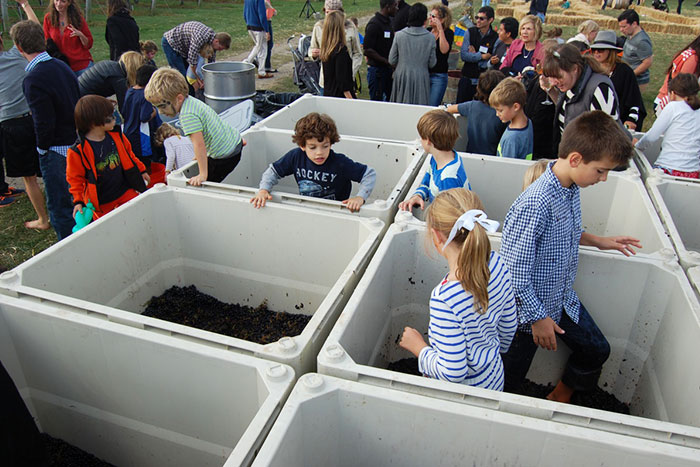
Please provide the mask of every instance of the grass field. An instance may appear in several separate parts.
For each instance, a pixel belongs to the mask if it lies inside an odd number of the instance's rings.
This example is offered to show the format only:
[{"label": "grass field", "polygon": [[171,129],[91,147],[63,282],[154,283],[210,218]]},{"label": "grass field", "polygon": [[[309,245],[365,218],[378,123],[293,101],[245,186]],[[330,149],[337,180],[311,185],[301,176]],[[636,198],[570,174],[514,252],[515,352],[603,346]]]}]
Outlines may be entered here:
[{"label": "grass field", "polygon": [[[216,30],[229,32],[233,39],[231,50],[219,54],[219,60],[243,53],[252,46],[243,21],[243,0],[230,2],[206,0],[197,8],[197,1],[158,0],[155,14],[150,13],[150,2],[141,0],[135,6],[134,15],[139,25],[142,40],[151,39],[159,44],[163,32],[182,22],[194,19],[204,22]],[[45,232],[27,231],[22,223],[33,218],[34,212],[27,198],[22,196],[17,202],[0,210],[0,270],[12,268],[54,243],[56,239],[52,230]],[[647,110],[651,113],[652,103],[664,79],[665,71],[675,53],[691,41],[695,37],[651,33],[655,54],[651,72],[651,84],[643,95]],[[298,16],[304,3],[300,0],[271,0],[278,13],[273,20],[276,47],[286,48],[286,39],[293,34],[310,33],[315,19]],[[92,53],[95,61],[108,59],[108,47],[104,39],[106,12],[106,1],[93,1],[88,23],[94,38]],[[378,0],[345,0],[344,5],[348,17],[361,17],[369,15],[378,9]],[[278,91],[297,91],[290,76],[278,79],[272,89]],[[686,1],[683,7],[683,16],[700,16],[700,9],[691,1]],[[47,0],[43,0],[44,7],[39,6],[38,0],[30,0],[41,20]],[[10,0],[10,24],[19,19],[14,3]],[[279,61],[292,61],[290,52],[284,52],[276,58],[275,66],[279,66]],[[357,97],[368,98],[365,74],[366,66],[360,71],[363,78],[363,92]],[[571,37],[576,33],[575,27],[564,27],[564,38]],[[164,55],[160,52],[155,59],[159,65],[167,65]],[[317,11],[321,11],[323,2],[313,0],[312,4]],[[669,0],[670,11],[675,12],[678,0]],[[653,122],[653,115],[645,120],[644,129],[648,129]],[[616,17],[621,10],[607,10],[604,14]],[[453,17],[458,18],[461,8],[454,8]],[[6,32],[3,36],[7,45],[11,42]],[[550,9],[554,13],[558,7],[551,2]],[[646,20],[642,17],[642,27]],[[491,4],[496,7],[496,1]]]}]

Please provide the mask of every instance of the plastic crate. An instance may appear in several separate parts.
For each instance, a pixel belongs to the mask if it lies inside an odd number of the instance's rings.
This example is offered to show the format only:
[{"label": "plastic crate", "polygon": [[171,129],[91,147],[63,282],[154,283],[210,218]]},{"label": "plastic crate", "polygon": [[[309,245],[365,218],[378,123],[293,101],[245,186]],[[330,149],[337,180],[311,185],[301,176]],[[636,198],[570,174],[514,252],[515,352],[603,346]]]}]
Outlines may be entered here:
[{"label": "plastic crate", "polygon": [[700,202],[700,183],[685,181],[679,181],[654,176],[647,178],[646,183],[649,193],[674,245],[681,264],[685,269],[700,265],[700,217],[697,213]]},{"label": "plastic crate", "polygon": [[[387,370],[388,363],[412,356],[395,343],[405,326],[411,326],[422,332],[427,330],[429,318],[428,302],[432,290],[447,273],[447,265],[434,254],[430,258],[425,252],[425,227],[418,222],[408,223],[401,222],[392,225],[319,354],[318,367],[320,373],[380,386],[388,386],[406,391],[539,418],[700,449],[700,374],[687,362],[700,352],[700,306],[677,262],[621,257],[590,251],[581,251],[575,290],[611,344],[611,355],[603,367],[599,384],[623,402],[630,404],[631,416],[476,388],[465,385],[404,374]],[[569,351],[563,343],[557,352],[538,351],[527,377],[540,384],[555,383],[561,376]],[[501,239],[491,236],[492,246],[497,250]]]},{"label": "plastic crate", "polygon": [[[359,216],[380,218],[387,226],[391,223],[397,211],[399,201],[405,197],[409,187],[422,164],[425,154],[420,146],[404,144],[370,141],[343,136],[340,141],[332,146],[335,152],[344,154],[355,161],[360,162],[374,168],[377,173],[376,184],[371,195],[359,211]],[[187,186],[187,180],[198,174],[198,165],[194,161],[183,168],[170,174],[168,178],[169,185],[244,197],[247,201],[257,193],[263,172],[274,162],[296,146],[292,141],[292,132],[283,130],[260,129],[247,131],[243,136],[247,143],[242,152],[241,162],[221,183],[205,182],[203,188]],[[279,184],[274,187],[272,193],[274,203],[281,203],[339,213],[351,214],[340,201],[329,200],[300,195],[294,176],[289,176],[280,180]],[[353,183],[351,196],[355,196],[359,187],[359,183]]]},{"label": "plastic crate", "polygon": [[[582,221],[584,230],[596,235],[629,235],[640,239],[643,246],[637,255],[669,259],[675,255],[672,244],[656,212],[636,169],[629,169],[624,172],[610,172],[606,181],[581,190]],[[489,156],[460,153],[472,190],[479,196],[489,217],[498,220],[502,224],[508,211],[515,200],[522,192],[523,176],[534,162]],[[406,196],[406,200],[411,197],[420,183],[425,172],[430,167],[427,159]],[[414,207],[412,214],[419,220],[423,220],[426,212]],[[407,219],[411,217],[406,212],[398,212],[397,219]],[[622,255],[615,251],[608,253]]]},{"label": "plastic crate", "polygon": [[254,466],[383,466],[392,465],[415,466],[562,466],[698,466],[698,450],[667,445],[582,427],[573,427],[559,422],[538,420],[497,410],[438,400],[385,388],[380,388],[315,374],[306,374],[297,384],[255,460]]},{"label": "plastic crate", "polygon": [[[696,179],[690,179],[668,175],[659,169],[653,168],[653,165],[657,160],[661,150],[661,145],[663,141],[663,135],[659,140],[644,151],[635,148],[634,160],[636,165],[641,173],[642,177],[646,180],[648,177],[653,176],[659,177],[665,180],[674,180],[697,183],[700,183],[700,180]],[[645,133],[636,132],[632,135],[639,140]]]},{"label": "plastic crate", "polygon": [[249,465],[268,432],[293,384],[295,372],[288,366],[172,338],[73,312],[59,306],[0,295],[0,359],[9,372],[40,430],[74,445],[110,463],[121,466],[194,466]]},{"label": "plastic crate", "polygon": [[[314,369],[318,351],[376,248],[384,224],[380,221],[277,205],[256,211],[245,199],[159,185],[12,270],[0,275],[0,292],[22,297],[33,297],[100,315],[106,319],[235,351],[251,354],[291,365],[299,375]],[[223,302],[257,306],[266,301],[271,310],[313,315],[302,334],[263,345],[140,315],[149,299],[176,285],[192,285]]]}]

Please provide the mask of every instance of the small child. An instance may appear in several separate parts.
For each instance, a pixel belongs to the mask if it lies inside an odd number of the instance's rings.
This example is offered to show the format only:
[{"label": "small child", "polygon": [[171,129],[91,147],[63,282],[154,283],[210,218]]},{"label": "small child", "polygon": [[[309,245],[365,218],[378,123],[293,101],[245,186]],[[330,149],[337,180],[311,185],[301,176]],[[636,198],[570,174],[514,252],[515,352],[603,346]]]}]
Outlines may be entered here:
[{"label": "small child", "polygon": [[474,193],[460,187],[441,192],[429,208],[426,219],[428,233],[439,254],[447,260],[450,272],[433,290],[430,300],[429,346],[418,331],[409,327],[405,328],[399,345],[418,357],[420,372],[430,377],[499,391],[503,391],[504,375],[501,353],[507,352],[517,328],[516,304],[511,285],[510,274],[502,258],[491,249],[487,232],[496,233],[499,223],[486,217],[480,200]]},{"label": "small child", "polygon": [[506,378],[505,391],[518,392],[539,346],[548,350],[557,350],[557,333],[572,351],[562,379],[546,398],[561,402],[569,402],[574,391],[590,391],[596,387],[602,366],[609,356],[610,346],[591,316],[581,303],[573,287],[578,264],[579,245],[595,246],[602,250],[615,249],[628,256],[635,253],[633,247],[641,248],[639,240],[629,237],[601,237],[582,231],[580,189],[606,180],[609,171],[627,163],[632,155],[632,145],[621,126],[602,110],[582,113],[565,128],[559,148],[559,158],[548,166],[545,172],[514,201],[505,218],[500,252],[511,273],[518,314],[518,330],[508,352],[503,357]]},{"label": "small child", "polygon": [[203,101],[203,96],[202,94],[204,76],[203,75],[202,68],[214,55],[214,50],[211,44],[207,43],[200,48],[198,60],[196,67],[196,71],[193,71],[191,67],[188,67],[186,77],[188,83],[194,87],[196,97]]},{"label": "small child", "polygon": [[429,167],[415,193],[406,201],[399,204],[401,210],[409,211],[415,206],[419,206],[423,211],[426,201],[432,201],[439,192],[452,188],[466,188],[471,189],[468,178],[461,159],[453,148],[455,143],[459,136],[457,121],[451,114],[443,110],[436,109],[428,112],[421,117],[417,125],[417,129],[420,136],[423,149],[430,154]]},{"label": "small child", "polygon": [[158,48],[155,42],[151,40],[140,41],[140,47],[141,53],[145,60],[145,64],[151,65],[155,67],[156,65],[154,58],[157,52],[158,52]]},{"label": "small child", "polygon": [[100,217],[137,196],[139,192],[145,191],[149,178],[145,167],[134,154],[128,140],[115,125],[113,114],[113,104],[105,98],[95,95],[86,95],[78,101],[75,108],[75,122],[79,137],[77,142],[67,151],[66,177],[69,184],[74,206],[73,217],[90,201],[95,207],[94,219]]},{"label": "small child", "polygon": [[446,110],[451,113],[458,113],[467,118],[467,133],[468,139],[466,152],[475,154],[496,155],[498,143],[506,127],[498,117],[495,110],[488,105],[489,97],[494,88],[506,77],[500,70],[488,70],[481,74],[478,81],[474,100],[448,106]]},{"label": "small child", "polygon": [[[292,141],[300,147],[291,150],[281,158],[269,166],[267,170],[263,173],[259,191],[250,201],[256,208],[262,208],[271,197],[270,192],[282,177],[294,174],[301,195],[341,201],[352,212],[357,212],[366,201],[375,186],[376,173],[373,168],[353,161],[343,154],[335,153],[330,147],[340,139],[334,121],[327,115],[313,112],[297,121]],[[361,187],[357,195],[351,198],[351,181],[359,182]]]},{"label": "small child", "polygon": [[190,137],[194,148],[195,158],[198,162],[199,174],[187,180],[190,185],[199,186],[205,181],[220,182],[234,169],[240,160],[242,147],[245,143],[237,130],[224,122],[211,107],[196,99],[188,96],[188,86],[184,76],[173,68],[161,68],[154,73],[145,89],[145,96],[163,115],[172,116],[179,114],[179,121],[185,135]]},{"label": "small child", "polygon": [[502,136],[498,146],[497,155],[501,157],[532,160],[533,146],[534,139],[533,134],[533,127],[531,122],[524,112],[527,96],[524,85],[516,78],[506,78],[494,89],[489,98],[489,103],[496,111],[497,115],[503,123],[510,122]]},{"label": "small child", "polygon": [[550,159],[540,159],[533,164],[529,166],[523,178],[523,186],[522,190],[524,191],[542,175],[546,170],[550,162],[554,161]]},{"label": "small child", "polygon": [[155,144],[164,147],[166,156],[165,172],[166,176],[174,170],[179,169],[183,167],[190,162],[194,160],[194,149],[190,138],[186,136],[182,136],[179,130],[167,123],[163,123],[156,132],[155,137]]},{"label": "small child", "polygon": [[654,168],[658,168],[667,174],[680,177],[696,179],[700,178],[700,110],[700,99],[697,94],[700,90],[697,79],[694,75],[687,73],[681,73],[669,81],[668,85],[669,95],[669,103],[665,106],[652,126],[642,138],[636,142],[636,147],[643,151],[664,135],[660,153],[654,164]]}]

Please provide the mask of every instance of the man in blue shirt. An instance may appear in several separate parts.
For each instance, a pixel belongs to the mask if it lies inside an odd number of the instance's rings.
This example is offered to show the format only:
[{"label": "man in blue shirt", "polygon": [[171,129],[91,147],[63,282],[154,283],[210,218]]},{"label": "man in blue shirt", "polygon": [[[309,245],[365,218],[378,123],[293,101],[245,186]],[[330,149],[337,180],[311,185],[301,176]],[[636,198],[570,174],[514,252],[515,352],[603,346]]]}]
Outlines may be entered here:
[{"label": "man in blue shirt", "polygon": [[633,247],[642,248],[638,240],[631,237],[599,237],[582,231],[579,189],[606,180],[609,171],[627,163],[632,154],[632,146],[628,138],[610,116],[601,111],[583,113],[565,129],[559,149],[559,160],[550,164],[544,174],[515,200],[504,220],[501,253],[511,273],[518,317],[518,331],[508,352],[503,355],[506,391],[517,392],[528,371],[537,348],[557,350],[557,333],[572,351],[562,379],[546,398],[568,403],[574,391],[588,391],[596,387],[603,364],[611,353],[609,344],[573,289],[578,263],[578,245],[594,246],[602,250],[617,250],[628,256],[635,253]]}]

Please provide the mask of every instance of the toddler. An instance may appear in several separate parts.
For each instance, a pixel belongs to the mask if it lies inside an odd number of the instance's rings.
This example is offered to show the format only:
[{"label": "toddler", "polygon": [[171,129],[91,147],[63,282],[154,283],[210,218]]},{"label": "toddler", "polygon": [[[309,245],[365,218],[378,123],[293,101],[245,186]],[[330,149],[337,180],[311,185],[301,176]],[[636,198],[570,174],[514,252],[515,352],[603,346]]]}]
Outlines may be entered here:
[{"label": "toddler", "polygon": [[147,40],[145,41],[141,41],[140,44],[141,53],[145,60],[145,64],[153,65],[155,68],[156,64],[154,58],[158,50],[157,44],[151,40]]},{"label": "toddler", "polygon": [[190,138],[186,136],[182,136],[179,130],[167,123],[163,123],[156,132],[155,137],[155,141],[156,145],[164,147],[166,156],[165,171],[166,175],[177,169],[180,169],[193,160],[194,160],[194,149]]},{"label": "toddler", "polygon": [[504,376],[501,354],[507,351],[516,331],[517,323],[515,300],[511,286],[510,274],[502,258],[491,249],[487,232],[496,233],[499,223],[487,218],[480,200],[474,193],[462,188],[446,190],[437,196],[427,212],[426,223],[428,234],[439,254],[447,260],[449,272],[433,291],[430,299],[429,346],[418,331],[409,327],[405,328],[399,345],[418,357],[420,372],[430,377],[499,391],[503,390]]},{"label": "toddler", "polygon": [[550,162],[554,161],[550,159],[539,159],[538,161],[528,167],[525,174],[523,178],[523,186],[522,190],[524,191],[533,183],[545,172],[547,167]]},{"label": "toddler", "polygon": [[187,82],[195,88],[196,96],[202,100],[203,100],[203,96],[201,92],[203,88],[203,77],[202,68],[214,55],[214,50],[212,45],[207,43],[200,48],[198,60],[194,72],[191,67],[188,67],[186,76]]},{"label": "toddler", "polygon": [[432,201],[440,191],[452,188],[464,187],[471,189],[468,178],[461,159],[453,148],[455,143],[459,136],[457,120],[447,112],[443,110],[436,109],[428,112],[421,117],[417,125],[417,129],[421,139],[421,143],[425,151],[431,155],[429,161],[430,167],[426,172],[419,187],[409,200],[400,203],[399,208],[408,211],[417,206],[424,210],[426,201]]},{"label": "toddler", "polygon": [[499,157],[503,157],[532,160],[533,146],[533,127],[531,122],[524,112],[527,96],[524,85],[516,78],[505,78],[498,84],[489,97],[489,104],[496,110],[496,114],[502,122],[509,124],[502,136],[498,146],[497,153]]},{"label": "toddler", "polygon": [[[342,200],[342,204],[352,212],[358,212],[373,190],[377,175],[373,168],[353,161],[343,154],[335,153],[330,147],[340,139],[335,123],[327,114],[310,113],[297,121],[292,139],[299,147],[291,150],[280,159],[270,165],[267,170],[263,173],[259,191],[250,201],[256,208],[265,207],[266,201],[272,198],[270,194],[272,188],[282,178],[289,175],[294,175],[301,195],[334,200]],[[351,181],[359,182],[361,187],[357,195],[351,198]]]}]

